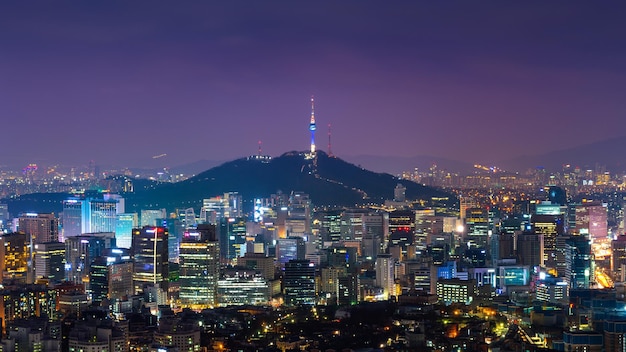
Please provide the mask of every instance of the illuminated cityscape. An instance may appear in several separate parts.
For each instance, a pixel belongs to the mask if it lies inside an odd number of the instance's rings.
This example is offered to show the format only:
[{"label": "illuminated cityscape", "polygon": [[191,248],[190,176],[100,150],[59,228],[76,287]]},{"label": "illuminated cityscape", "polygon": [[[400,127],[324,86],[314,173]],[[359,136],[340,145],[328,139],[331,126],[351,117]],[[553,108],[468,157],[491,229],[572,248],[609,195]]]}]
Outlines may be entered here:
[{"label": "illuminated cityscape", "polygon": [[168,3],[138,1],[123,3],[45,4],[0,3],[0,78],[0,112],[5,122],[0,168],[0,351],[72,352],[425,351],[626,351],[626,179],[623,89],[626,58],[624,8],[561,1],[513,3],[440,3],[420,1],[380,5],[368,2],[262,3]]}]

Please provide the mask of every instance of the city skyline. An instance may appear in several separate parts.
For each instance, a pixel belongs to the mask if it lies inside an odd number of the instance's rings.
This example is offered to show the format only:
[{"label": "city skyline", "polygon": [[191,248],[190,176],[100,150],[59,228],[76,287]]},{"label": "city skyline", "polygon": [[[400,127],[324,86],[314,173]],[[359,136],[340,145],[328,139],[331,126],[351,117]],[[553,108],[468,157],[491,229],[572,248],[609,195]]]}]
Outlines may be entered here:
[{"label": "city skyline", "polygon": [[7,128],[2,140],[0,164],[69,163],[150,167],[179,165],[203,159],[226,160],[257,153],[259,140],[264,154],[279,155],[289,150],[310,150],[310,97],[316,96],[316,149],[327,150],[328,124],[332,125],[333,153],[341,157],[367,154],[398,156],[430,155],[468,162],[496,163],[501,160],[582,145],[624,135],[622,82],[625,77],[624,6],[557,1],[548,3],[536,1],[521,4],[490,2],[480,4],[460,3],[399,2],[387,7],[368,2],[187,3],[177,7],[161,2],[104,3],[0,4],[0,39],[5,47],[0,57],[0,113]]}]

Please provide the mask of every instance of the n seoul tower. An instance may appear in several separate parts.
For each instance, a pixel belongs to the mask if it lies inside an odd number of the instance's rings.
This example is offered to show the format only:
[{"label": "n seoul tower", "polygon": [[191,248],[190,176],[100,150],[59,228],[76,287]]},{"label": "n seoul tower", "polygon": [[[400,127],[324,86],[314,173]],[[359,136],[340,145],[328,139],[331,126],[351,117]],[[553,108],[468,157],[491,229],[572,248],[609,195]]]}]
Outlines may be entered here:
[{"label": "n seoul tower", "polygon": [[312,95],[311,100],[311,117],[309,127],[310,132],[311,130],[311,142],[310,151],[312,157],[314,155],[316,150],[315,143],[314,134],[315,136],[316,125],[314,113],[314,98]]}]

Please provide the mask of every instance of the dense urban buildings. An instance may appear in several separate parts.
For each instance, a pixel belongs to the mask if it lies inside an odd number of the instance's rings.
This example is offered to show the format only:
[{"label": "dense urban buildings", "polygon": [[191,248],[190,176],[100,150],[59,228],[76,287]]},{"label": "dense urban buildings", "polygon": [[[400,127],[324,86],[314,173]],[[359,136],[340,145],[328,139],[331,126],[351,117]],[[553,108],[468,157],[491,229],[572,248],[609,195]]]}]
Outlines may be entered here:
[{"label": "dense urban buildings", "polygon": [[[410,198],[407,187],[396,180],[388,192],[390,199],[362,206],[317,206],[310,194],[296,190],[248,200],[235,191],[198,199],[195,207],[164,208],[159,206],[144,209],[126,208],[134,190],[125,179],[118,184],[120,193],[89,191],[64,198],[61,213],[21,213],[3,223],[11,223],[0,237],[0,268],[3,273],[5,333],[0,345],[45,351],[98,350],[222,350],[243,343],[273,344],[283,349],[302,348],[314,344],[330,347],[339,341],[302,332],[303,340],[289,331],[300,322],[315,322],[315,329],[332,329],[328,336],[345,333],[333,323],[366,318],[359,311],[387,307],[392,325],[378,328],[396,334],[378,342],[377,347],[434,350],[447,346],[477,350],[484,343],[514,350],[519,346],[560,350],[582,346],[615,351],[623,342],[622,306],[626,308],[624,211],[625,195],[603,193],[543,183],[534,194],[520,185],[493,190],[476,175],[469,184],[445,185],[446,192],[463,195],[452,204]],[[323,152],[311,149],[299,156],[312,166]],[[264,316],[265,324],[255,329],[253,316]],[[466,319],[467,330],[460,329],[461,319]],[[378,334],[373,330],[362,342]],[[54,298],[58,312],[49,305]],[[437,182],[437,172],[428,180]],[[444,342],[436,331],[447,336]],[[252,162],[265,162],[257,156]]]}]

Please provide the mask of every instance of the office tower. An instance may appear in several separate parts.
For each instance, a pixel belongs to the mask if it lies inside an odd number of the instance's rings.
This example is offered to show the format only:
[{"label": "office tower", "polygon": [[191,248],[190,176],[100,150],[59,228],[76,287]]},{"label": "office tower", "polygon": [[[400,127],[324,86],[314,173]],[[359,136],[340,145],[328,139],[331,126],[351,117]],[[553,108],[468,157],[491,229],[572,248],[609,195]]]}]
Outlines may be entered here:
[{"label": "office tower", "polygon": [[59,222],[53,213],[37,214],[39,213],[27,213],[21,215],[18,219],[18,227],[19,231],[31,236],[33,243],[58,242],[59,238]]},{"label": "office tower", "polygon": [[87,198],[82,204],[82,233],[115,232],[116,228],[116,223],[118,212],[118,207],[120,207],[120,201],[118,198],[107,196],[101,199],[99,198]]},{"label": "office tower", "polygon": [[540,271],[540,277],[536,284],[536,300],[542,302],[548,302],[554,304],[561,304],[566,303],[569,298],[568,282],[562,278],[558,278]]},{"label": "office tower", "polygon": [[308,260],[290,260],[285,264],[284,279],[283,285],[284,289],[285,303],[292,306],[299,305],[312,305],[316,303],[315,265]]},{"label": "office tower", "polygon": [[321,269],[320,278],[320,286],[319,291],[321,297],[329,295],[335,298],[336,303],[337,294],[339,289],[339,278],[347,275],[347,267],[338,267],[330,266]]},{"label": "office tower", "polygon": [[184,220],[182,220],[178,216],[165,219],[158,219],[159,225],[168,228],[168,248],[169,262],[175,263],[179,263],[179,248],[181,239],[188,228],[184,224]]},{"label": "office tower", "polygon": [[299,237],[293,237],[291,238],[277,239],[276,252],[276,256],[278,263],[281,267],[291,260],[303,260],[305,257],[305,244],[303,239]]},{"label": "office tower", "polygon": [[270,302],[271,296],[270,291],[271,289],[269,281],[261,276],[253,270],[227,270],[224,274],[222,279],[218,280],[217,285],[217,302],[219,306],[244,305],[266,305]]},{"label": "office tower", "polygon": [[311,135],[310,154],[314,156],[316,149],[314,136],[316,128],[316,125],[314,111],[314,99],[315,98],[311,97],[311,114],[309,128]]},{"label": "office tower", "polygon": [[466,241],[475,244],[476,246],[484,248],[488,246],[488,240],[490,232],[490,218],[488,209],[482,208],[468,208],[466,211],[465,225],[466,235]]},{"label": "office tower", "polygon": [[66,239],[70,237],[78,236],[82,233],[82,209],[84,200],[76,198],[72,198],[63,201],[63,209],[61,217],[62,223],[62,238],[59,240],[62,242]]},{"label": "office tower", "polygon": [[122,257],[120,261],[117,257],[114,262],[108,264],[108,296],[109,300],[124,300],[134,294],[133,277],[133,271],[134,265],[133,261],[128,258]]},{"label": "office tower", "polygon": [[410,210],[396,210],[388,213],[388,232],[390,236],[395,233],[400,232],[407,233],[413,235],[415,231],[415,212]]},{"label": "office tower", "polygon": [[324,296],[327,300],[326,303],[328,304],[349,305],[358,302],[358,276],[353,273],[348,272],[345,267],[329,267],[321,269],[320,290],[320,297]]},{"label": "office tower", "polygon": [[492,237],[492,244],[494,243],[497,242],[497,247],[496,244],[492,245],[492,253],[491,251],[492,258],[492,262],[499,260],[511,258],[515,258],[515,235],[511,233],[503,232]]},{"label": "office tower", "polygon": [[179,278],[180,288],[179,298],[182,306],[188,306],[196,308],[203,307],[203,308],[216,306],[216,296],[217,284],[220,273],[220,265],[219,244],[216,232],[216,226],[209,224],[199,224],[195,230],[191,229],[184,234],[180,247],[180,274]]},{"label": "office tower", "polygon": [[203,204],[200,217],[201,221],[208,223],[215,224],[219,223],[221,219],[240,217],[242,216],[242,197],[236,192],[223,193],[223,196],[218,196],[206,199],[203,199]]},{"label": "office tower", "polygon": [[544,238],[544,263],[547,267],[556,268],[557,264],[556,259],[557,255],[556,238],[565,234],[564,219],[564,215],[541,215],[533,214],[531,217],[531,232],[538,234],[542,234]]},{"label": "office tower", "polygon": [[586,235],[570,236],[565,242],[565,277],[569,284],[569,287],[574,289],[579,288],[583,288],[588,289],[594,280],[594,258],[591,249],[591,244],[589,239]]},{"label": "office tower", "polygon": [[467,209],[473,208],[477,208],[478,204],[473,198],[465,196],[460,195],[459,197],[460,203],[460,212],[459,216],[461,221],[465,221],[467,213]]},{"label": "office tower", "polygon": [[132,230],[138,226],[138,213],[123,213],[121,214],[117,214],[116,227],[115,231],[116,247],[129,249],[132,244]]},{"label": "office tower", "polygon": [[114,247],[114,233],[102,233],[98,234],[87,234],[71,237],[66,239],[65,244],[66,261],[65,268],[65,276],[67,280],[76,283],[88,282],[88,278],[91,264],[97,257],[101,256],[105,249]]},{"label": "office tower", "polygon": [[475,280],[463,280],[455,278],[451,279],[437,279],[436,292],[439,301],[447,305],[458,303],[470,305],[476,296],[477,294],[477,289]]},{"label": "office tower", "polygon": [[8,210],[8,205],[6,204],[0,204],[0,230],[4,230],[8,229],[10,220],[10,218]]},{"label": "office tower", "polygon": [[220,255],[223,261],[228,262],[234,262],[241,254],[242,245],[243,247],[246,242],[246,236],[247,230],[245,218],[224,218],[219,221],[218,233],[220,249]]},{"label": "office tower", "polygon": [[349,247],[336,245],[331,247],[326,250],[328,258],[327,262],[329,266],[338,267],[344,267],[351,271],[356,270],[357,256],[357,248],[353,247]]},{"label": "office tower", "polygon": [[158,226],[160,225],[158,221],[160,219],[167,219],[167,214],[165,209],[143,209],[140,213],[140,227],[151,226]]},{"label": "office tower", "polygon": [[24,284],[32,282],[32,274],[30,268],[31,265],[30,236],[23,233],[11,233],[0,236],[0,271],[2,275],[3,282],[12,281],[16,281]]},{"label": "office tower", "polygon": [[348,211],[347,210],[342,213],[341,218],[341,240],[347,241],[354,240],[361,241],[363,237],[364,228],[363,219],[367,212],[366,210],[360,210],[357,209]]},{"label": "office tower", "polygon": [[390,254],[379,254],[377,257],[375,266],[376,274],[376,278],[375,282],[376,286],[383,289],[383,296],[386,298],[397,295],[395,287],[395,261]]},{"label": "office tower", "polygon": [[45,243],[38,243],[34,244],[34,261],[35,273],[34,275],[35,279],[47,278],[52,282],[60,282],[65,279],[65,252],[66,248],[64,243],[58,242],[47,242]]},{"label": "office tower", "polygon": [[128,250],[115,248],[104,251],[102,256],[95,258],[90,265],[89,286],[89,290],[91,293],[92,303],[100,304],[107,299],[114,300],[118,300],[133,294],[132,275],[132,271],[133,265]]},{"label": "office tower", "polygon": [[106,256],[101,256],[94,259],[90,265],[89,272],[89,290],[91,293],[92,303],[99,305],[108,298],[108,265]]},{"label": "office tower", "polygon": [[386,234],[387,226],[385,222],[385,217],[383,213],[371,213],[363,216],[363,224],[364,228],[363,233],[363,238],[361,242],[361,254],[365,259],[375,260],[378,254],[382,252],[383,248],[383,241],[388,237]]},{"label": "office tower", "polygon": [[607,207],[600,203],[594,202],[592,203],[588,203],[580,204],[575,206],[575,225],[572,229],[573,234],[587,235],[591,240],[604,239],[608,236],[607,221]]},{"label": "office tower", "polygon": [[611,268],[612,272],[616,273],[619,281],[626,281],[626,235],[621,235],[611,242],[612,249]]},{"label": "office tower", "polygon": [[544,240],[543,235],[529,232],[525,232],[517,236],[517,251],[518,263],[522,265],[527,265],[531,267],[542,266],[544,265]]},{"label": "office tower", "polygon": [[289,201],[287,218],[285,219],[286,233],[287,236],[296,236],[306,238],[311,234],[311,201],[309,195],[301,192],[292,192],[289,197]]},{"label": "office tower", "polygon": [[433,234],[443,232],[443,217],[436,217],[434,209],[424,209],[422,210],[416,210],[415,213],[416,222],[415,229],[415,244],[421,249],[423,249],[430,244],[430,239]]},{"label": "office tower", "polygon": [[133,229],[133,234],[131,250],[131,255],[134,261],[134,267],[133,280],[136,294],[143,292],[144,285],[149,284],[159,287],[167,292],[168,288],[169,276],[168,249],[168,231],[165,227],[145,226],[144,227]]},{"label": "office tower", "polygon": [[20,319],[27,319],[33,317],[46,317],[51,320],[56,320],[57,316],[57,311],[56,306],[58,293],[56,289],[50,288],[40,285],[27,285],[23,286],[14,286],[2,289],[0,292],[0,321],[2,324],[2,331],[6,331],[7,324]]},{"label": "office tower", "polygon": [[262,253],[246,253],[245,256],[238,259],[238,265],[245,268],[250,270],[254,270],[258,272],[260,276],[267,280],[273,280],[275,276],[275,268],[274,259],[276,258],[269,257]]},{"label": "office tower", "polygon": [[63,232],[62,240],[71,237],[78,236],[85,233],[110,232],[116,232],[116,227],[117,215],[123,213],[124,204],[124,200],[121,196],[112,194],[94,195],[81,198],[76,197],[68,199],[63,202],[62,225]]}]

